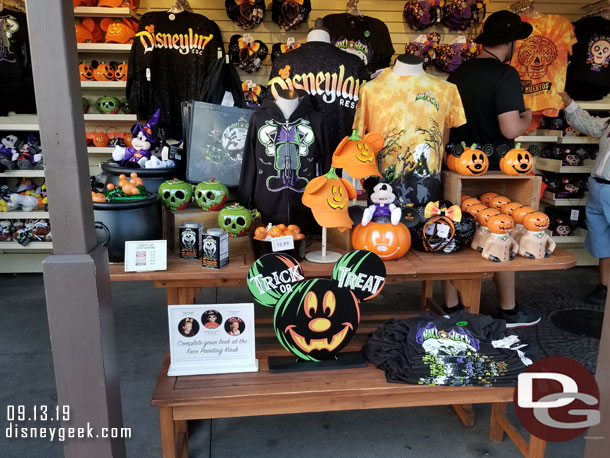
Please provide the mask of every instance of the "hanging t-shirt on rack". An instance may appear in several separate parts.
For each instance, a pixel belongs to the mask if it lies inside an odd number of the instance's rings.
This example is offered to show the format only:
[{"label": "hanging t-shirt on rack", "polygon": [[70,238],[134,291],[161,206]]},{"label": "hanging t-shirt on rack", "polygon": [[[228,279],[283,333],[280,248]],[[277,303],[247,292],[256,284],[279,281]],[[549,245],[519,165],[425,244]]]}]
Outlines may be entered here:
[{"label": "hanging t-shirt on rack", "polygon": [[572,51],[572,45],[576,43],[576,38],[573,32],[574,28],[567,18],[557,15],[541,15],[537,17],[521,16],[522,20],[530,23],[533,27],[533,32],[528,38],[517,42],[511,63],[519,72],[524,96],[525,106],[533,111],[533,118],[530,130],[535,129],[539,124],[543,115],[555,117],[563,105],[559,93],[565,90],[568,56]]},{"label": "hanging t-shirt on rack", "polygon": [[36,113],[34,94],[34,88],[29,47],[29,41],[26,17],[25,13],[5,9],[0,12],[0,116],[5,116],[11,111],[18,113]]},{"label": "hanging t-shirt on rack", "polygon": [[417,75],[401,76],[395,73],[392,68],[387,68],[376,78],[362,88],[354,125],[361,137],[368,132],[380,133],[385,139],[384,147],[378,154],[380,171],[391,184],[401,204],[420,203],[441,199],[441,184],[440,175],[444,152],[443,135],[445,130],[465,124],[466,120],[460,96],[456,86],[439,78],[423,73]]},{"label": "hanging t-shirt on rack", "polygon": [[394,49],[388,28],[384,22],[376,18],[365,16],[358,16],[347,13],[329,14],[323,18],[324,26],[330,31],[332,44],[343,50],[359,57],[365,64],[370,74],[378,70],[389,66]]},{"label": "hanging t-shirt on rack", "polygon": [[180,105],[184,101],[199,100],[200,94],[210,63],[217,59],[217,48],[224,48],[220,30],[216,23],[202,15],[185,11],[176,14],[160,11],[143,14],[131,50],[127,83],[127,96],[130,106],[136,110],[139,119],[148,119],[157,109],[161,109],[159,124],[174,138],[182,138],[182,121]]},{"label": "hanging t-shirt on rack", "polygon": [[265,223],[282,224],[297,224],[307,233],[317,229],[311,210],[302,204],[302,195],[309,181],[329,170],[331,153],[328,147],[325,124],[322,115],[315,112],[309,97],[302,92],[299,104],[287,121],[274,100],[264,99],[260,110],[251,116],[245,147],[238,190],[239,201],[246,207],[258,209]]},{"label": "hanging t-shirt on rack", "polygon": [[610,93],[610,20],[600,16],[581,18],[574,25],[574,32],[578,41],[572,49],[573,53],[567,71],[566,92],[573,98],[577,100],[600,100]]},{"label": "hanging t-shirt on rack", "polygon": [[311,95],[314,109],[322,114],[328,128],[328,140],[331,153],[335,150],[342,139],[351,134],[352,125],[359,97],[360,88],[368,78],[365,66],[361,60],[354,56],[340,50],[329,43],[317,41],[311,41],[301,45],[299,48],[279,56],[274,61],[268,85],[268,98],[276,99],[278,89],[290,89],[303,90]]}]

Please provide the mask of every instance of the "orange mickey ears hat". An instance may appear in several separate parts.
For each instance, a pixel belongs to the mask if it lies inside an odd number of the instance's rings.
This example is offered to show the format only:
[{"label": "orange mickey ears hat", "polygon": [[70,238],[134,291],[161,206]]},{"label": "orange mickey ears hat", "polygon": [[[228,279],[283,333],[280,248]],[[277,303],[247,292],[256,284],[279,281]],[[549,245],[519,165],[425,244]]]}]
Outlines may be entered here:
[{"label": "orange mickey ears hat", "polygon": [[377,153],[384,147],[384,140],[381,135],[373,133],[368,133],[361,139],[358,135],[355,129],[350,137],[345,137],[340,143],[333,154],[332,163],[332,167],[344,169],[351,177],[358,179],[365,178],[371,176],[377,176],[381,177],[377,164]]},{"label": "orange mickey ears hat", "polygon": [[321,226],[327,228],[332,228],[336,227],[343,230],[353,227],[353,222],[349,216],[348,209],[349,200],[356,198],[356,192],[353,186],[346,180],[337,176],[335,168],[331,168],[327,174],[311,180],[305,189],[302,198],[303,204],[311,209],[317,223]]}]

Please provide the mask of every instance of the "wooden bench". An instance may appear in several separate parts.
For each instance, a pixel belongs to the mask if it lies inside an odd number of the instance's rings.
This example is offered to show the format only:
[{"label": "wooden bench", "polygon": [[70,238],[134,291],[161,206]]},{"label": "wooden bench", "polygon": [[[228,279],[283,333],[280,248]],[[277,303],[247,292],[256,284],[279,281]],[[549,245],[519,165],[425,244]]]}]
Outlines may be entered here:
[{"label": "wooden bench", "polygon": [[[154,392],[152,405],[160,409],[163,454],[165,458],[188,458],[187,420],[326,411],[436,405],[452,405],[464,425],[474,425],[473,403],[493,403],[489,439],[501,442],[505,431],[527,458],[544,457],[545,442],[534,437],[527,442],[505,415],[506,402],[512,402],[513,388],[445,387],[432,387],[387,383],[383,372],[371,366],[361,369],[337,370],[294,374],[272,374],[268,371],[267,356],[286,355],[270,329],[270,318],[259,318],[264,312],[257,310],[257,354],[261,371],[257,373],[231,374],[182,377],[168,377],[169,357],[165,361]],[[418,281],[423,283],[421,309],[434,305],[431,300],[434,280],[450,280],[460,292],[467,311],[478,314],[482,280],[499,271],[529,271],[567,269],[576,265],[575,256],[558,248],[550,258],[534,260],[519,257],[507,263],[495,263],[482,259],[479,253],[467,249],[450,255],[411,251],[402,259],[386,262],[386,283]],[[192,304],[203,287],[245,286],[248,269],[254,260],[251,254],[231,257],[229,266],[219,270],[203,269],[198,261],[180,259],[169,255],[167,271],[140,273],[125,273],[122,264],[110,265],[111,281],[153,281],[156,288],[166,288],[168,304]],[[345,351],[361,349],[365,336],[389,317],[401,317],[400,313],[388,316],[378,312],[364,314],[356,336]],[[318,264],[303,260],[302,265],[307,278],[330,277],[333,264]]]},{"label": "wooden bench", "polygon": [[459,406],[465,405],[467,409],[473,403],[492,403],[492,410],[489,437],[493,442],[501,442],[505,431],[526,458],[543,458],[546,442],[533,436],[527,441],[505,415],[506,404],[513,400],[513,388],[501,387],[435,387],[393,383],[388,383],[383,372],[370,364],[367,368],[294,373],[272,373],[268,372],[267,357],[275,353],[258,350],[260,371],[256,373],[226,374],[198,376],[168,377],[169,355],[165,360],[153,394],[152,406],[159,408],[163,458],[188,458],[188,420],[194,420],[281,414],[438,405],[454,405],[459,416]]}]

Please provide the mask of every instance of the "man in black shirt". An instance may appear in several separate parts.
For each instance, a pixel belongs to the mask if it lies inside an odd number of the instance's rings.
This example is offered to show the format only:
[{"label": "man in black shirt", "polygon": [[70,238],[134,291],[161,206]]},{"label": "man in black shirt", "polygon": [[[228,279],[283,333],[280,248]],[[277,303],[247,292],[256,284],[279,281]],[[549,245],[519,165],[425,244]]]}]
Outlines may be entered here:
[{"label": "man in black shirt", "polygon": [[[480,145],[492,144],[496,147],[503,145],[514,147],[514,138],[523,134],[531,123],[532,111],[525,108],[519,74],[514,68],[507,64],[511,60],[515,47],[515,41],[526,38],[531,34],[533,27],[520,19],[518,15],[506,10],[502,10],[490,15],[484,24],[483,31],[474,41],[482,45],[482,51],[476,58],[463,64],[449,76],[448,81],[457,85],[466,114],[467,124],[451,130],[450,139],[451,143],[459,143],[463,141],[468,145],[475,143]],[[499,293],[500,307],[497,317],[506,321],[509,328],[535,325],[540,321],[540,317],[531,315],[517,309],[515,298],[515,272],[497,272],[494,278]],[[447,311],[451,311],[461,309],[456,290],[445,286],[445,299]],[[499,158],[495,158],[490,165],[497,168]]]}]

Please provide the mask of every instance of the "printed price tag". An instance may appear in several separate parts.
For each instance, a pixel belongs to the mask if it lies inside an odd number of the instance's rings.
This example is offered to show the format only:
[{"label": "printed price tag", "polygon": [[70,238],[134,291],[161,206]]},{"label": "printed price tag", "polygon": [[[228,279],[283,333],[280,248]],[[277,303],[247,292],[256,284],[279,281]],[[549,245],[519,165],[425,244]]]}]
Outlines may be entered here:
[{"label": "printed price tag", "polygon": [[247,80],[246,83],[249,90],[250,88],[250,90],[255,88],[256,86],[256,84],[251,80]]},{"label": "printed price tag", "polygon": [[571,221],[578,221],[579,217],[579,213],[580,211],[576,209],[572,209],[571,211],[570,218]]},{"label": "printed price tag", "polygon": [[285,251],[289,250],[294,249],[294,240],[292,236],[281,237],[273,238],[271,242],[272,242],[272,251],[274,252],[281,251]]},{"label": "printed price tag", "polygon": [[150,68],[146,68],[145,77],[146,75],[146,79],[149,83],[151,80],[151,70]]},{"label": "printed price tag", "polygon": [[439,237],[444,238],[448,238],[449,236],[450,230],[449,226],[448,226],[444,224],[437,224],[437,233]]},{"label": "printed price tag", "polygon": [[291,47],[294,46],[295,42],[295,38],[293,37],[289,37],[287,40],[287,46]]},{"label": "printed price tag", "polygon": [[249,45],[252,44],[253,40],[253,38],[251,34],[244,34],[243,39],[243,41]]},{"label": "printed price tag", "polygon": [[436,225],[432,224],[426,226],[425,231],[425,235],[426,235],[430,236],[434,234],[435,228]]},{"label": "printed price tag", "polygon": [[169,148],[166,146],[165,145],[162,149],[161,154],[161,160],[163,161],[167,161],[169,158]]},{"label": "printed price tag", "polygon": [[233,107],[235,104],[234,98],[231,92],[227,91],[225,93],[222,101],[221,104],[223,106]]}]

